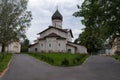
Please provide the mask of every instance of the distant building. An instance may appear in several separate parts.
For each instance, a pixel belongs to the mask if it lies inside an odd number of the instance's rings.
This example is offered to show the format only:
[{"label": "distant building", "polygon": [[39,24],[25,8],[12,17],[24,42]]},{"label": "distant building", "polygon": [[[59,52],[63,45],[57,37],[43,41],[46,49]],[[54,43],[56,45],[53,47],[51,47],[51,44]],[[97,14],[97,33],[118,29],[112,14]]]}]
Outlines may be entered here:
[{"label": "distant building", "polygon": [[115,54],[116,51],[120,51],[120,35],[117,35],[113,43],[112,49],[112,53]]},{"label": "distant building", "polygon": [[110,45],[107,45],[105,46],[98,51],[98,55],[99,54],[111,55],[112,54],[112,50]]},{"label": "distant building", "polygon": [[61,52],[76,53],[87,53],[87,48],[81,45],[73,44],[75,43],[71,42],[73,37],[73,34],[71,29],[62,29],[62,24],[63,18],[59,11],[57,9],[56,12],[53,14],[52,19],[52,26],[50,26],[46,29],[43,31],[37,34],[41,35],[40,36],[36,41],[35,39],[35,43],[31,45],[30,44],[29,51],[30,52]]},{"label": "distant building", "polygon": [[[14,53],[20,53],[21,47],[20,43],[18,42],[12,42],[12,43],[5,47],[5,52]],[[0,53],[2,51],[2,47],[0,45]]]}]

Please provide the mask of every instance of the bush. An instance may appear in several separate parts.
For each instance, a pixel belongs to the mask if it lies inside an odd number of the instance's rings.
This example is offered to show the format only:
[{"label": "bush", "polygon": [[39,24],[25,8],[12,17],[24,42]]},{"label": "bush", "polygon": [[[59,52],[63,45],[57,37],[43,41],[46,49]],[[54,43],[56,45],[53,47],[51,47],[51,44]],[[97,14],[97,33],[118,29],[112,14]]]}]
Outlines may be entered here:
[{"label": "bush", "polygon": [[120,51],[115,51],[116,56],[117,55],[120,55]]},{"label": "bush", "polygon": [[69,66],[69,60],[65,58],[64,58],[62,62],[61,61],[61,66]]},{"label": "bush", "polygon": [[120,61],[120,55],[114,55],[111,57],[115,58],[115,59]]}]

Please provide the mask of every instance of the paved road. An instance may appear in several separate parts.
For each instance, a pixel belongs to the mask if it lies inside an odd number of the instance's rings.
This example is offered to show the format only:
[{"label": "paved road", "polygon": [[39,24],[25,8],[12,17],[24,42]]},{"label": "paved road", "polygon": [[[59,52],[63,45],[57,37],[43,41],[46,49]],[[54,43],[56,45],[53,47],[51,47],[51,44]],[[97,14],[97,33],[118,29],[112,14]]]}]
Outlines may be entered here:
[{"label": "paved road", "polygon": [[114,59],[110,57],[100,56],[91,56],[83,65],[75,67],[57,67],[49,65],[25,54],[19,54],[15,55],[10,66],[10,68],[4,76],[0,80],[120,80],[120,62],[115,60]]}]

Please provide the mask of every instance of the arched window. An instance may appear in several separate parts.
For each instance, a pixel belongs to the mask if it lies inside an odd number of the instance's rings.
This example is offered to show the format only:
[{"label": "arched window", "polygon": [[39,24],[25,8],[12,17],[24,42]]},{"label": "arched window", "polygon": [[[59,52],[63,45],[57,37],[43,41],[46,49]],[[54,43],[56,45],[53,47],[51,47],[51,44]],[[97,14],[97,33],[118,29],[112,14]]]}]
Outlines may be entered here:
[{"label": "arched window", "polygon": [[51,47],[51,44],[49,44],[49,47]]},{"label": "arched window", "polygon": [[59,45],[60,47],[60,42]]},{"label": "arched window", "polygon": [[35,52],[39,51],[37,50],[39,49],[35,48]]},{"label": "arched window", "polygon": [[40,45],[43,46],[43,44]]}]

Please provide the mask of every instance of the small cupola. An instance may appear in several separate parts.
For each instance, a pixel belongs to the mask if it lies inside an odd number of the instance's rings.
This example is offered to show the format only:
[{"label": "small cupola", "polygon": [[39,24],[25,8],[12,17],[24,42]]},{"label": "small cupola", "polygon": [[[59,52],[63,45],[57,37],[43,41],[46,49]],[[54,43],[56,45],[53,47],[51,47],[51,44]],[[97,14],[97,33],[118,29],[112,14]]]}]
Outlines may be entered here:
[{"label": "small cupola", "polygon": [[63,18],[59,11],[58,12],[58,8],[56,11],[52,16],[52,26],[58,28],[62,29],[62,22]]},{"label": "small cupola", "polygon": [[54,14],[53,13],[52,20],[58,19],[56,20],[62,20],[63,18],[59,11],[58,12],[58,8]]}]

